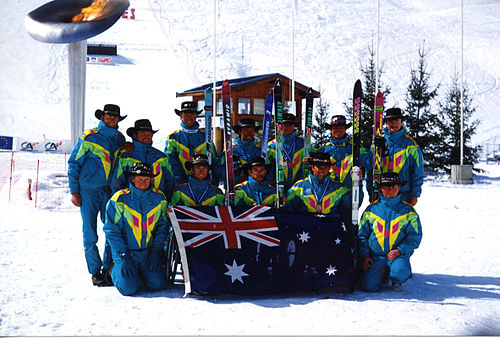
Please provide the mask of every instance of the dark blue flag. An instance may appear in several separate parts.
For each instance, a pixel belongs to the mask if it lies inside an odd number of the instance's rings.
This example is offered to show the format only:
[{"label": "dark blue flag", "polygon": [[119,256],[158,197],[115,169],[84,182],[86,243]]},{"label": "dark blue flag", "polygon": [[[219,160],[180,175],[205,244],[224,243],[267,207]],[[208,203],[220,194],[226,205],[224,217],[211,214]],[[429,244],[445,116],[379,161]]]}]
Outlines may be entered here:
[{"label": "dark blue flag", "polygon": [[182,234],[182,239],[177,239],[181,256],[185,254],[182,264],[187,293],[210,294],[228,293],[242,295],[273,294],[286,292],[318,290],[325,287],[334,287],[353,283],[354,266],[353,243],[352,237],[338,216],[332,215],[310,214],[300,214],[282,210],[276,210],[266,206],[238,207],[185,207],[177,206],[170,215],[176,234]]},{"label": "dark blue flag", "polygon": [[0,149],[7,150],[12,150],[13,148],[13,137],[5,136],[0,136]]}]

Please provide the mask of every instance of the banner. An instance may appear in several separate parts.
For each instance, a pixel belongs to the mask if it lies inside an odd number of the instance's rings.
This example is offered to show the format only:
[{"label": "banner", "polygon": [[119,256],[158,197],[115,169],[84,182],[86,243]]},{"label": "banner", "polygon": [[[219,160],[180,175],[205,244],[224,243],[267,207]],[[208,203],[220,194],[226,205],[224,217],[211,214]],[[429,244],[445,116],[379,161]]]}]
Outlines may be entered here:
[{"label": "banner", "polygon": [[3,150],[13,150],[13,145],[15,145],[14,140],[14,138],[9,136],[0,136],[0,149]]},{"label": "banner", "polygon": [[215,294],[224,293],[242,295],[273,294],[305,290],[309,291],[348,284],[352,286],[354,279],[354,260],[353,239],[339,217],[316,214],[300,214],[288,211],[272,209],[266,206],[238,207],[186,207],[176,206],[168,213],[173,225],[181,255],[184,278],[186,282],[186,293],[207,294]]}]

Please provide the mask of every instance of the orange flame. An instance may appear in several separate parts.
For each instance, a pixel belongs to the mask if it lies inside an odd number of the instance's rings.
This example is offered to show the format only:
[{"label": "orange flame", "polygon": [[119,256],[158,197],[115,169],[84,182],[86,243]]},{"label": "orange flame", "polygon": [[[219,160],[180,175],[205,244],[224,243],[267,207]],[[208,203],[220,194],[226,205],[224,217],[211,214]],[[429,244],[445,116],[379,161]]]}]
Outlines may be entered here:
[{"label": "orange flame", "polygon": [[81,13],[76,15],[72,18],[72,22],[91,21],[95,19],[97,19],[103,15],[103,10],[106,6],[108,4],[109,0],[94,0],[88,7],[81,9]]}]

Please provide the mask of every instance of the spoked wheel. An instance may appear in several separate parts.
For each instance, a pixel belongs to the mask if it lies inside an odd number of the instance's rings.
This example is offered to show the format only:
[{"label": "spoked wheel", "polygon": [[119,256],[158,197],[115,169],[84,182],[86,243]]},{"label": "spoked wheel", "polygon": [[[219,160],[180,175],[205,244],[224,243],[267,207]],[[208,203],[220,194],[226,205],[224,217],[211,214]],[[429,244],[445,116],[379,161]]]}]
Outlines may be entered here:
[{"label": "spoked wheel", "polygon": [[177,242],[172,228],[169,232],[166,247],[166,274],[167,282],[170,286],[174,285],[175,279],[177,272],[178,266],[181,262]]}]

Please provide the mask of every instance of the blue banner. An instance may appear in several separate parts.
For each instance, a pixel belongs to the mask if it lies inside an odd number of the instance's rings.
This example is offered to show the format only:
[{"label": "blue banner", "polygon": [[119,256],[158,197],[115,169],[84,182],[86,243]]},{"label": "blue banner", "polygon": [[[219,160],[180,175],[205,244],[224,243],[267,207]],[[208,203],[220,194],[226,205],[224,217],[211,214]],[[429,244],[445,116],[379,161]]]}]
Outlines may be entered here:
[{"label": "blue banner", "polygon": [[0,149],[5,150],[13,150],[13,137],[5,136],[0,136]]}]

